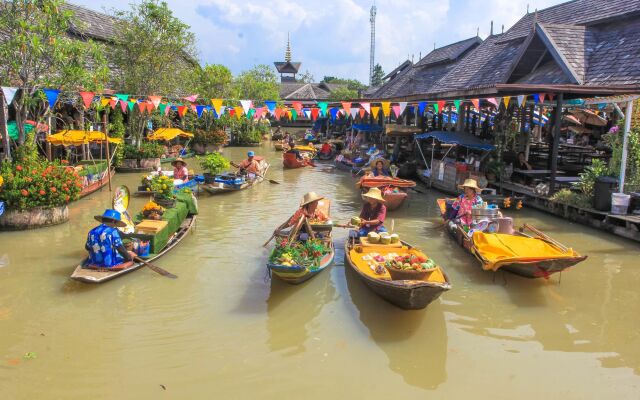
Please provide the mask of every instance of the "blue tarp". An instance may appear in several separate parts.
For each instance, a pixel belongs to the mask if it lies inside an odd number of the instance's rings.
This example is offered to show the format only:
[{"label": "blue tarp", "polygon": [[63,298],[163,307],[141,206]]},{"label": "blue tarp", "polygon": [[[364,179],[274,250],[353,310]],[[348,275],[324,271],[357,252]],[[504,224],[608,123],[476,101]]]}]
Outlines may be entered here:
[{"label": "blue tarp", "polygon": [[423,139],[434,138],[442,143],[451,144],[455,144],[474,149],[489,151],[493,150],[495,146],[484,142],[475,136],[466,133],[451,131],[434,131],[432,132],[428,132],[416,135],[414,139]]},{"label": "blue tarp", "polygon": [[353,124],[352,129],[357,130],[364,132],[380,132],[382,131],[382,127],[380,125],[370,124]]}]

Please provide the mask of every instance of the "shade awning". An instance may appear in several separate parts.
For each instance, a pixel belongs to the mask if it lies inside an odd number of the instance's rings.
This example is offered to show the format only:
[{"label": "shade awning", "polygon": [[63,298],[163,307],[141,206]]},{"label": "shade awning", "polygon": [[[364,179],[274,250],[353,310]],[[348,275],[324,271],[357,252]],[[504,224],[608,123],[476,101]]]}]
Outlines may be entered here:
[{"label": "shade awning", "polygon": [[455,144],[469,148],[490,151],[496,149],[492,144],[486,143],[474,136],[463,132],[447,131],[434,131],[432,132],[428,132],[416,135],[414,138],[418,140],[423,139],[433,138],[442,143],[449,144]]},{"label": "shade awning", "polygon": [[47,137],[47,141],[53,145],[74,146],[85,144],[108,141],[109,143],[118,144],[122,143],[122,139],[120,138],[107,137],[104,132],[96,131],[63,130]]},{"label": "shade awning", "polygon": [[152,140],[157,141],[161,140],[168,141],[172,140],[178,137],[192,138],[194,136],[192,133],[186,132],[178,128],[160,128],[147,137],[148,140]]}]

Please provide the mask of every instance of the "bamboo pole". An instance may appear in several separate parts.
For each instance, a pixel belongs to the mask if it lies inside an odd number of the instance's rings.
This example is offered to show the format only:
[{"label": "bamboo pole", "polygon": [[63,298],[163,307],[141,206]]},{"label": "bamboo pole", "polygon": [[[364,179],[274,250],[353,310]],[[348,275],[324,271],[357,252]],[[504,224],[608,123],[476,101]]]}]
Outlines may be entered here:
[{"label": "bamboo pole", "polygon": [[633,101],[628,101],[625,114],[626,115],[624,129],[623,144],[621,166],[620,174],[619,179],[619,193],[624,193],[624,188],[626,176],[627,157],[628,151],[628,138],[631,127],[631,123],[633,108]]},{"label": "bamboo pole", "polygon": [[111,166],[110,147],[108,139],[108,127],[107,110],[103,114],[103,130],[105,134],[106,147],[107,165],[107,176],[109,189],[110,193],[112,191],[111,176]]}]

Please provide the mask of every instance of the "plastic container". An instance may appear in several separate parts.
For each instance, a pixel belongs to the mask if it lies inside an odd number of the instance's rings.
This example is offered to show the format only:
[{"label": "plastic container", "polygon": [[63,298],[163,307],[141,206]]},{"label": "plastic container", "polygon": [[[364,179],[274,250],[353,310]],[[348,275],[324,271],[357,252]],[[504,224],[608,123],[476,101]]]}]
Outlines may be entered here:
[{"label": "plastic container", "polygon": [[618,183],[617,179],[611,177],[605,176],[601,176],[596,179],[594,186],[594,208],[599,211],[610,211],[612,206],[611,199],[612,201],[612,194],[616,188]]},{"label": "plastic container", "polygon": [[627,213],[631,197],[630,195],[622,193],[612,193],[611,200],[612,203],[611,208],[611,213],[617,215],[626,215]]}]

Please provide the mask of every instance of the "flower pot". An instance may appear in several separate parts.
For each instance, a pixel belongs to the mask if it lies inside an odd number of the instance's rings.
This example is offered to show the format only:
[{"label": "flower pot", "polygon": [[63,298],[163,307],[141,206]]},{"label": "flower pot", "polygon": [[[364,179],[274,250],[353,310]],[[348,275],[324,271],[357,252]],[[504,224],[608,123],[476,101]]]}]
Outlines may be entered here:
[{"label": "flower pot", "polygon": [[154,202],[159,205],[165,208],[171,208],[175,207],[176,201],[175,199],[171,199],[159,198],[154,196]]},{"label": "flower pot", "polygon": [[69,210],[67,205],[51,208],[36,207],[30,210],[23,211],[13,210],[7,210],[0,218],[0,230],[17,230],[36,229],[42,227],[60,224],[68,221],[69,217]]},{"label": "flower pot", "polygon": [[215,183],[215,175],[208,173],[203,173],[204,181],[205,184],[211,184]]},{"label": "flower pot", "polygon": [[139,166],[142,168],[149,168],[155,170],[161,167],[161,162],[160,158],[151,158],[147,159],[140,159],[139,162]]},{"label": "flower pot", "polygon": [[138,160],[136,159],[123,159],[121,165],[121,167],[126,168],[138,168]]}]

